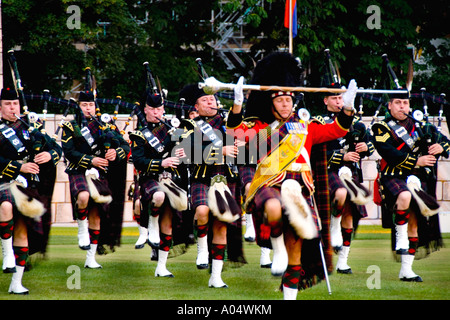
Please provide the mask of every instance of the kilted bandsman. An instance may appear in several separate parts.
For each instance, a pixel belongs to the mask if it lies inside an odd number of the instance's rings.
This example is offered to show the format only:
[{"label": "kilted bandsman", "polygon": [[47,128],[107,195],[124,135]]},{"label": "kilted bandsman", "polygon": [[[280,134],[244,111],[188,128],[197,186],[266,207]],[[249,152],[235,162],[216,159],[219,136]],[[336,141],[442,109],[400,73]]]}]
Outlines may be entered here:
[{"label": "kilted bandsman", "polygon": [[[314,182],[327,184],[326,156],[323,143],[343,136],[348,132],[353,116],[353,104],[356,93],[356,85],[353,80],[344,96],[344,106],[334,122],[329,124],[309,119],[309,113],[302,109],[300,115],[293,113],[293,92],[275,91],[251,91],[246,106],[246,117],[253,116],[257,118],[251,128],[243,123],[240,127],[254,136],[249,145],[249,152],[257,150],[258,164],[246,200],[246,208],[251,210],[254,216],[258,244],[269,244],[273,250],[273,260],[271,269],[272,275],[282,275],[282,287],[285,299],[295,299],[299,288],[305,288],[311,286],[315,277],[324,278],[324,270],[320,256],[319,219],[323,229],[329,225],[324,221],[329,213],[329,197],[327,188],[316,189]],[[273,53],[257,63],[251,83],[265,85],[300,86],[302,69],[298,61],[289,53]],[[322,148],[311,153],[313,146],[320,144]],[[319,217],[319,212],[325,209],[325,213]]]},{"label": "kilted bandsman", "polygon": [[[351,243],[353,234],[360,219],[367,216],[367,212],[365,206],[371,199],[371,195],[368,189],[362,185],[363,179],[361,167],[361,159],[369,156],[374,152],[374,148],[373,144],[370,140],[370,135],[367,131],[365,125],[361,122],[359,117],[354,117],[350,130],[344,137],[331,141],[327,143],[327,152],[328,170],[331,204],[330,231],[331,245],[338,254],[338,260],[336,266],[337,273],[351,274],[352,270],[347,263]],[[331,94],[324,97],[324,101],[327,111],[323,118],[326,123],[332,123],[343,106],[343,99],[342,94]],[[329,86],[340,88],[339,84],[333,84]]]},{"label": "kilted bandsman", "polygon": [[393,249],[401,258],[400,280],[422,282],[422,278],[413,272],[412,267],[418,247],[425,247],[428,252],[441,245],[441,239],[438,215],[439,206],[435,195],[437,158],[441,156],[448,157],[450,150],[449,140],[430,124],[413,118],[411,114],[409,93],[397,93],[391,95],[388,105],[389,114],[384,121],[376,123],[372,126],[375,147],[382,158],[380,180],[384,205],[383,216],[383,226],[392,227]]},{"label": "kilted bandsman", "polygon": [[[195,211],[197,242],[197,255],[196,264],[198,269],[206,269],[211,259],[211,276],[209,280],[209,287],[227,287],[221,277],[225,256],[226,254],[229,261],[240,263],[245,262],[242,250],[241,211],[238,173],[230,163],[235,163],[238,149],[233,138],[227,140],[226,131],[227,122],[218,111],[216,96],[205,93],[195,83],[184,87],[180,92],[180,97],[185,99],[186,104],[196,107],[199,116],[182,122],[185,131],[181,142],[187,155],[187,160],[192,164],[191,183],[192,206]],[[235,98],[235,104],[229,114],[236,112],[242,119],[241,110],[243,96]]]},{"label": "kilted bandsman", "polygon": [[85,268],[102,268],[95,258],[100,236],[101,218],[107,214],[112,200],[112,194],[109,184],[113,173],[109,168],[127,161],[127,155],[131,148],[116,128],[114,131],[110,126],[109,119],[96,119],[96,106],[94,90],[88,88],[80,93],[78,102],[80,110],[75,113],[75,119],[64,123],[61,140],[64,154],[69,163],[66,169],[69,179],[74,219],[78,221],[78,245],[83,250],[87,250]]},{"label": "kilted bandsman", "polygon": [[42,186],[40,177],[42,167],[49,165],[55,168],[62,154],[61,147],[47,135],[39,130],[41,124],[28,121],[32,118],[27,116],[20,117],[20,104],[17,92],[6,88],[2,90],[0,97],[1,101],[0,142],[0,187],[1,191],[0,200],[0,234],[3,252],[3,273],[14,273],[8,292],[16,294],[28,294],[28,289],[22,286],[22,277],[29,253],[28,229],[33,229],[40,225],[40,219],[47,209],[46,204],[47,198],[41,196]]},{"label": "kilted bandsman", "polygon": [[155,273],[156,277],[173,277],[172,273],[168,271],[166,266],[168,255],[173,243],[173,221],[179,213],[187,209],[187,192],[177,185],[185,174],[178,170],[182,170],[180,158],[185,156],[183,148],[175,148],[175,139],[172,139],[171,128],[162,120],[164,116],[164,95],[159,92],[152,93],[148,91],[142,104],[140,117],[145,115],[144,127],[130,133],[131,148],[133,163],[138,174],[138,185],[140,208],[140,217],[139,222],[142,227],[148,229],[148,241],[152,248],[158,250],[158,261]]}]

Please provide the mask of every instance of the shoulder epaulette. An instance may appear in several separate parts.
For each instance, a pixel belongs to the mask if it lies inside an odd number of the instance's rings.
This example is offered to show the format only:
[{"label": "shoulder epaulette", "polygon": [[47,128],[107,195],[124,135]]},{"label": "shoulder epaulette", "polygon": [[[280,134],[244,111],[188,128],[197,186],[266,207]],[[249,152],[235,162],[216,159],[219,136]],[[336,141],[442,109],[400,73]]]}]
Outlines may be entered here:
[{"label": "shoulder epaulette", "polygon": [[323,117],[319,115],[320,116],[315,116],[310,119],[310,122],[317,122],[323,125],[326,124],[326,123]]},{"label": "shoulder epaulette", "polygon": [[38,122],[35,122],[32,124],[33,128],[34,128],[39,130],[42,126],[42,123]]},{"label": "shoulder epaulette", "polygon": [[246,127],[250,129],[254,127],[256,124],[256,122],[255,121],[251,121],[250,119],[250,121],[244,120],[243,122],[246,126]]},{"label": "shoulder epaulette", "polygon": [[192,125],[193,127],[197,127],[197,123],[192,119],[185,119],[185,121],[186,121]]},{"label": "shoulder epaulette", "polygon": [[388,129],[389,131],[390,129],[390,128],[388,124],[384,121],[377,121],[379,122],[375,122],[373,126],[376,126],[377,124],[382,126]]},{"label": "shoulder epaulette", "polygon": [[74,129],[73,125],[71,121],[64,121],[62,125],[66,127],[71,131],[72,131],[73,133]]},{"label": "shoulder epaulette", "polygon": [[390,134],[391,129],[386,122],[382,121],[379,121],[372,126],[372,130],[373,134],[376,138],[376,141],[383,142],[384,142],[388,139],[391,134],[391,132]]},{"label": "shoulder epaulette", "polygon": [[145,140],[145,138],[142,132],[138,130],[136,130],[129,133],[130,140],[133,136],[141,138]]}]

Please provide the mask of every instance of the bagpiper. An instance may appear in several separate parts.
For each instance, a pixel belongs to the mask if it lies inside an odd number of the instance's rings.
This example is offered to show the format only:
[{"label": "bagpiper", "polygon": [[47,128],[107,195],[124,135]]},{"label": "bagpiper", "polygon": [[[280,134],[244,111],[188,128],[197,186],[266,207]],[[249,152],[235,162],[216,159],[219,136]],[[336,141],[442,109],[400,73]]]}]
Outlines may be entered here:
[{"label": "bagpiper", "polygon": [[42,181],[45,181],[45,177],[41,175],[49,165],[54,169],[60,160],[62,153],[61,147],[51,138],[47,134],[40,131],[41,123],[31,121],[31,113],[20,117],[21,109],[19,97],[15,89],[4,88],[1,92],[1,105],[0,110],[2,117],[0,124],[0,182],[2,190],[0,198],[0,234],[3,252],[3,273],[13,273],[11,282],[8,292],[15,294],[28,294],[29,290],[22,285],[22,278],[29,254],[29,247],[28,230],[33,228],[41,222],[41,216],[50,208],[47,204],[48,198],[44,196]]},{"label": "bagpiper", "polygon": [[[306,288],[312,285],[316,275],[321,279],[325,278],[324,270],[320,256],[319,218],[323,229],[328,229],[329,199],[328,190],[321,185],[327,178],[325,151],[323,143],[344,136],[350,127],[354,112],[353,104],[356,93],[356,82],[352,80],[344,97],[344,107],[334,122],[328,125],[315,119],[309,119],[309,112],[302,110],[298,114],[293,112],[293,99],[294,93],[280,90],[266,91],[251,91],[246,104],[246,116],[256,116],[253,127],[248,127],[243,123],[239,128],[252,132],[253,136],[248,147],[250,152],[258,155],[258,164],[250,186],[245,205],[254,216],[258,244],[268,242],[273,250],[272,275],[282,276],[282,288],[285,299],[296,299],[299,288]],[[283,86],[300,86],[302,69],[297,60],[291,54],[277,52],[266,57],[256,64],[251,84]],[[322,146],[312,153],[312,148],[316,145]]]},{"label": "bagpiper", "polygon": [[[187,119],[182,122],[183,133],[181,142],[187,155],[187,160],[191,166],[191,192],[197,238],[197,253],[196,264],[198,269],[207,269],[211,260],[211,275],[208,283],[209,287],[220,288],[227,287],[221,276],[226,254],[229,260],[240,264],[245,263],[242,247],[241,213],[239,183],[238,173],[234,165],[238,149],[233,138],[227,137],[226,130],[228,123],[222,114],[218,112],[218,104],[215,95],[205,93],[197,84],[188,84],[179,93],[180,99],[184,98],[186,104],[196,108],[199,116],[193,119]],[[243,97],[235,104],[228,114],[235,112],[240,114]]]},{"label": "bagpiper", "polygon": [[[113,199],[110,184],[114,174],[112,167],[117,166],[127,161],[127,156],[130,150],[130,146],[124,139],[117,128],[113,129],[110,116],[100,117],[98,107],[96,107],[96,92],[90,82],[90,74],[86,67],[86,83],[85,90],[81,91],[76,105],[75,120],[64,121],[61,137],[62,146],[65,157],[69,162],[65,171],[69,175],[70,192],[74,218],[78,224],[78,244],[81,249],[87,251],[84,267],[89,268],[102,268],[95,258],[101,233],[101,221],[108,213]],[[121,196],[125,198],[125,191]]]},{"label": "bagpiper", "polygon": [[411,114],[410,95],[409,91],[405,93],[394,93],[389,96],[388,113],[383,121],[373,124],[372,128],[375,147],[381,157],[380,166],[380,176],[379,180],[383,205],[383,227],[392,228],[393,250],[400,256],[401,264],[399,279],[405,281],[421,282],[424,280],[411,269],[419,247],[427,248],[428,252],[441,246],[441,239],[438,214],[439,208],[435,195],[437,159],[441,156],[448,157],[450,150],[449,139],[439,132],[434,126]]},{"label": "bagpiper", "polygon": [[[365,205],[373,198],[370,192],[363,184],[363,176],[361,160],[365,157],[369,157],[375,150],[369,133],[359,117],[355,116],[349,131],[345,136],[332,141],[327,142],[327,156],[330,196],[331,200],[330,235],[331,246],[338,255],[338,260],[336,264],[336,269],[337,273],[348,274],[352,273],[351,267],[347,264],[352,238],[360,219],[367,216],[367,211]],[[333,122],[343,106],[343,94],[326,94],[323,100],[326,107],[326,112],[323,116],[323,120],[327,123]],[[341,87],[339,83],[333,83],[329,87],[339,88]]]},{"label": "bagpiper", "polygon": [[137,114],[141,121],[141,128],[130,133],[132,160],[138,176],[137,195],[140,205],[140,215],[139,222],[141,227],[148,230],[148,242],[152,248],[158,250],[158,260],[155,272],[155,277],[175,277],[166,267],[169,251],[173,245],[174,231],[173,223],[181,213],[187,209],[187,192],[178,185],[184,176],[183,167],[180,158],[185,157],[184,150],[176,147],[175,139],[172,139],[172,129],[164,119],[164,94],[161,90],[156,92],[146,92],[144,99],[140,105]]}]

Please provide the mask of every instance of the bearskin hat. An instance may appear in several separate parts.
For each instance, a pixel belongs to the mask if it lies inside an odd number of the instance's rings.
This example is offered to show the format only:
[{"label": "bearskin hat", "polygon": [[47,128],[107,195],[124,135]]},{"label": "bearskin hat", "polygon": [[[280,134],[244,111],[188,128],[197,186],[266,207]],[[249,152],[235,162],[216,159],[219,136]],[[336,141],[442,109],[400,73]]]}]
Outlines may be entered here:
[{"label": "bearskin hat", "polygon": [[18,100],[19,98],[17,93],[15,89],[11,89],[9,87],[1,89],[0,100]]},{"label": "bearskin hat", "polygon": [[197,84],[189,84],[185,86],[184,86],[180,92],[179,93],[179,100],[184,99],[186,105],[193,106],[196,104],[197,99],[208,94],[204,92],[204,90],[199,88]]},{"label": "bearskin hat", "polygon": [[[388,95],[390,100],[395,99],[410,99],[410,91],[407,90],[402,88],[398,88],[400,89],[393,89],[393,92]],[[399,90],[404,91],[406,90],[406,92],[395,92],[396,90],[401,91]]]},{"label": "bearskin hat", "polygon": [[80,92],[78,100],[80,102],[93,102],[95,101],[95,97],[93,92],[89,90],[80,91]]},{"label": "bearskin hat", "polygon": [[[253,75],[249,83],[259,85],[293,86],[291,87],[301,86],[302,74],[303,70],[300,63],[292,54],[285,52],[274,52],[264,58],[258,62],[254,70]],[[272,113],[272,91],[256,91],[251,91],[247,100],[245,116],[248,117],[257,117],[268,124],[276,120]]]}]

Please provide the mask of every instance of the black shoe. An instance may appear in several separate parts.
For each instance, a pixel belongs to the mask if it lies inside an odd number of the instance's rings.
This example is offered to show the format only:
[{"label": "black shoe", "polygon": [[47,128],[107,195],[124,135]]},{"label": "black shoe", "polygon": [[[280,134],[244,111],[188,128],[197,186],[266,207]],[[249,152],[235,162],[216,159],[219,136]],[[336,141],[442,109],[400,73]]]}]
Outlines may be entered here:
[{"label": "black shoe", "polygon": [[342,248],[342,246],[337,246],[333,247],[333,250],[335,254],[338,254],[339,252]]},{"label": "black shoe", "polygon": [[253,237],[248,237],[244,238],[246,242],[255,242],[255,238]]},{"label": "black shoe", "polygon": [[16,295],[28,295],[29,293],[29,291],[19,292],[16,293],[16,292],[11,291],[8,293]]},{"label": "black shoe", "polygon": [[202,269],[200,270],[204,269],[208,269],[208,264],[199,264],[198,266],[197,264],[197,269]]},{"label": "black shoe", "polygon": [[3,269],[3,273],[15,273],[16,271],[16,267],[11,267],[13,268],[7,268]]},{"label": "black shoe", "polygon": [[423,280],[420,276],[416,276],[411,278],[405,278],[407,277],[400,278],[401,281],[410,282],[423,282]]},{"label": "black shoe", "polygon": [[271,268],[272,263],[271,265],[271,263],[268,264],[260,265],[261,268]]},{"label": "black shoe", "polygon": [[337,269],[337,271],[336,269],[337,273],[344,274],[352,274],[352,271],[350,267],[349,269],[344,269],[346,270]]},{"label": "black shoe", "polygon": [[159,248],[159,243],[154,243],[149,241],[149,245],[154,249],[158,250]]}]

